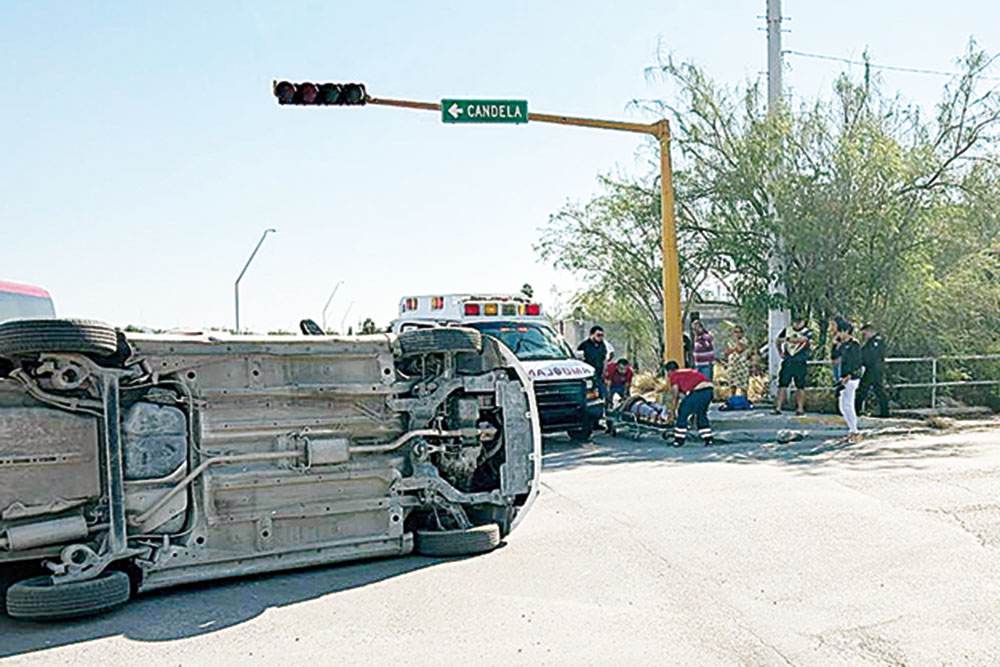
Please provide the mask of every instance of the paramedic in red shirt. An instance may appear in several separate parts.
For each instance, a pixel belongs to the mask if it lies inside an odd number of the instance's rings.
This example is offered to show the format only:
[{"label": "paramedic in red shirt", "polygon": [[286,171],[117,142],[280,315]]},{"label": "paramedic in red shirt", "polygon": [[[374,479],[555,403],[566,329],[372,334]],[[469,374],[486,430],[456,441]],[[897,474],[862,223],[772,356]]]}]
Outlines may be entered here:
[{"label": "paramedic in red shirt", "polygon": [[614,395],[619,395],[622,401],[630,397],[630,387],[633,377],[633,369],[626,358],[622,358],[607,365],[604,374],[604,380],[609,388],[607,400],[610,405],[612,403]]},{"label": "paramedic in red shirt", "polygon": [[[681,369],[676,361],[671,360],[666,365],[670,390],[673,395],[673,404],[676,410],[676,418],[674,424],[674,448],[683,446],[686,438],[689,420],[692,415],[696,417],[696,424],[705,446],[712,446],[713,436],[707,413],[714,389],[712,382],[701,372],[689,368]],[[680,394],[684,395],[678,409],[677,404]]]}]

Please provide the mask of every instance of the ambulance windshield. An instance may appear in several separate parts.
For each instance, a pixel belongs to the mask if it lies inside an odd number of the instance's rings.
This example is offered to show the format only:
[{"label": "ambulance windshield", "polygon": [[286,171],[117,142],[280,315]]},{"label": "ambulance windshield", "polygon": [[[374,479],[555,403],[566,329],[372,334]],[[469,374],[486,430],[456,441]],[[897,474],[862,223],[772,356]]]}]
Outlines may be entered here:
[{"label": "ambulance windshield", "polygon": [[466,325],[498,338],[513,351],[518,358],[523,361],[561,359],[574,359],[572,351],[561,337],[549,327],[543,324],[516,322],[475,322]]}]

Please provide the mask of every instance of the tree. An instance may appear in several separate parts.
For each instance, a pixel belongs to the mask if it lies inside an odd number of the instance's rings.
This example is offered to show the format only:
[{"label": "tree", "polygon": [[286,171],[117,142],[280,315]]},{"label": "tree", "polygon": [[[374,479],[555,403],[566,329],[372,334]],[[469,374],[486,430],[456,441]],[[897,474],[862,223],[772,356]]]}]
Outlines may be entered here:
[{"label": "tree", "polygon": [[[1000,165],[995,150],[1000,124],[1000,98],[995,90],[983,90],[983,74],[993,61],[971,42],[955,79],[945,86],[935,118],[926,122],[917,109],[882,93],[877,76],[856,81],[845,75],[838,80],[830,99],[812,100],[768,115],[757,84],[741,90],[719,86],[696,65],[667,58],[649,72],[674,84],[678,93],[669,100],[642,101],[638,106],[670,121],[675,162],[675,184],[682,288],[692,298],[708,277],[722,283],[740,309],[750,332],[763,332],[768,306],[768,260],[772,233],[784,238],[787,300],[791,307],[823,324],[834,315],[873,321],[894,340],[928,347],[928,338],[909,334],[916,327],[933,330],[933,309],[942,306],[935,298],[977,254],[1000,237]],[[662,307],[659,198],[655,174],[639,178],[600,176],[604,193],[585,205],[568,205],[551,218],[536,247],[544,259],[581,277],[586,285],[577,302],[605,308],[613,301],[652,345],[659,346]]]}]

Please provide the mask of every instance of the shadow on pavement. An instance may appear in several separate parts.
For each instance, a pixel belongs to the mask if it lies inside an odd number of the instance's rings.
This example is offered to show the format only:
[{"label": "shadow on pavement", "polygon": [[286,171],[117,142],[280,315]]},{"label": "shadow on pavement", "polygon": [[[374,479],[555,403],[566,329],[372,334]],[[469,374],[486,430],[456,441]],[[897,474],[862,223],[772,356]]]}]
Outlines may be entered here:
[{"label": "shadow on pavement", "polygon": [[0,658],[91,640],[120,635],[136,641],[160,641],[191,637],[217,631],[255,618],[270,608],[286,606],[352,589],[419,570],[452,559],[408,556],[393,559],[368,561],[344,565],[332,565],[283,573],[217,581],[179,587],[140,595],[122,607],[106,614],[72,621],[37,623],[18,621],[0,613]]},{"label": "shadow on pavement", "polygon": [[931,458],[946,458],[966,455],[961,445],[953,442],[923,442],[911,440],[900,442],[899,435],[866,438],[855,444],[840,444],[832,435],[821,433],[814,437],[787,443],[772,441],[747,441],[704,447],[699,438],[690,438],[683,448],[675,448],[656,435],[634,440],[597,433],[590,443],[581,444],[555,438],[545,440],[543,451],[543,471],[560,471],[585,466],[646,462],[685,464],[718,462],[739,464],[768,463],[801,467],[804,472],[820,472],[822,464],[855,465],[871,469],[921,468],[921,462]]}]

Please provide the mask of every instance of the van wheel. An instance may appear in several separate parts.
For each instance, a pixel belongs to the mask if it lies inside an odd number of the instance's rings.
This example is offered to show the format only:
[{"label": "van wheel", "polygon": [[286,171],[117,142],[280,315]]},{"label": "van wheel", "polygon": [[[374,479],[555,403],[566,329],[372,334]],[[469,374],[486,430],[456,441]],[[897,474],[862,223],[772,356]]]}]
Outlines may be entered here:
[{"label": "van wheel", "polygon": [[128,601],[131,587],[130,580],[125,572],[108,570],[93,580],[53,584],[50,576],[33,577],[13,584],[7,591],[6,604],[8,614],[13,618],[32,620],[52,620],[79,617],[107,611]]},{"label": "van wheel", "polygon": [[403,356],[441,352],[481,352],[483,348],[482,334],[473,328],[443,328],[410,330],[400,333],[397,339]]},{"label": "van wheel", "polygon": [[566,432],[569,435],[570,439],[576,442],[586,442],[590,440],[593,429],[590,427],[583,427],[585,428],[571,429]]},{"label": "van wheel", "polygon": [[0,355],[10,355],[45,352],[70,352],[94,354],[100,356],[108,356],[118,351],[119,343],[116,330],[105,323],[93,320],[73,319],[19,319],[0,323]]},{"label": "van wheel", "polygon": [[457,556],[477,554],[492,551],[500,544],[500,528],[495,522],[466,529],[442,531],[416,531],[416,549],[419,554],[429,556]]}]

